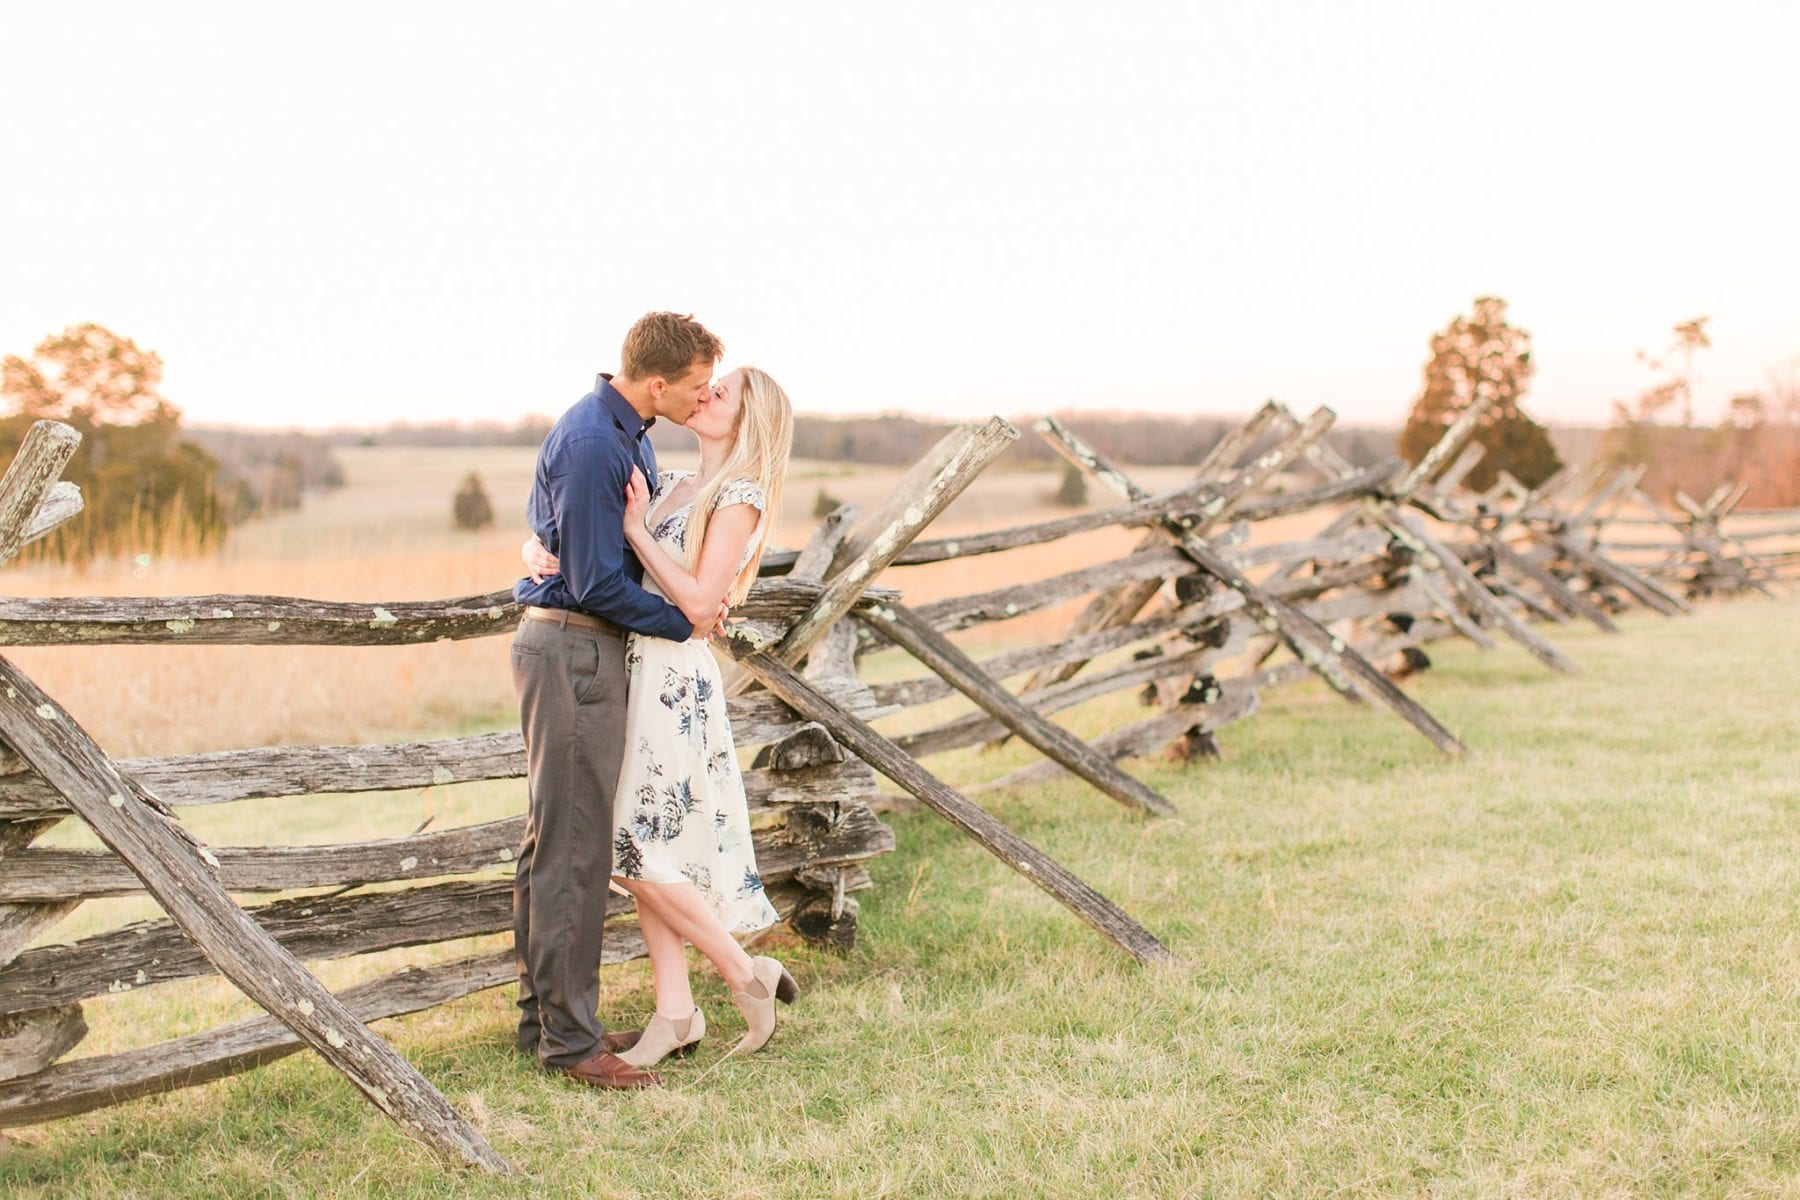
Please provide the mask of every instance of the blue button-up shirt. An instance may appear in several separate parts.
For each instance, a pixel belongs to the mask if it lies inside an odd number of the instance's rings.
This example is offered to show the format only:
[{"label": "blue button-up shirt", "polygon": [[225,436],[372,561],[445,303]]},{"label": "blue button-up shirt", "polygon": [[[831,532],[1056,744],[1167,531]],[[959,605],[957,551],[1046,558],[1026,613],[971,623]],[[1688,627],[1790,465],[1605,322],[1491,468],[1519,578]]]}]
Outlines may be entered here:
[{"label": "blue button-up shirt", "polygon": [[514,598],[523,604],[575,610],[605,619],[627,630],[672,640],[688,640],[694,627],[677,607],[642,588],[643,567],[623,538],[624,500],[632,466],[640,466],[654,489],[657,471],[653,447],[644,435],[650,423],[641,417],[602,373],[595,386],[554,425],[538,454],[533,488],[527,506],[527,523],[543,545],[560,559],[560,573],[534,584],[528,576],[515,584]]}]

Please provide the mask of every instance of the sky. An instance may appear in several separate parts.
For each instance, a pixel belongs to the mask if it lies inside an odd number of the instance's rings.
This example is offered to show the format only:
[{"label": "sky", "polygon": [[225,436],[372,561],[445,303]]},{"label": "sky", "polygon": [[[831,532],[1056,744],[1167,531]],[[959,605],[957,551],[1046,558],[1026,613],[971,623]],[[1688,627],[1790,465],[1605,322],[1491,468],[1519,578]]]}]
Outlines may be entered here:
[{"label": "sky", "polygon": [[1800,5],[1788,3],[1126,3],[1031,3],[343,4],[7,3],[0,15],[0,352],[22,353],[64,325],[95,320],[162,354],[165,394],[195,423],[308,428],[557,415],[615,365],[623,331],[648,309],[691,311],[725,340],[725,366],[752,361],[781,380],[801,412],[977,416],[1063,409],[1243,413],[1272,395],[1299,409],[1328,405],[1347,423],[1398,424],[1418,392],[1430,335],[1484,294],[1504,296],[1539,365],[1526,408],[1553,424],[1598,423],[1654,380],[1635,352],[1662,350],[1676,322],[1710,317],[1695,398],[1702,419],[1800,363],[1800,156],[1792,78]]}]

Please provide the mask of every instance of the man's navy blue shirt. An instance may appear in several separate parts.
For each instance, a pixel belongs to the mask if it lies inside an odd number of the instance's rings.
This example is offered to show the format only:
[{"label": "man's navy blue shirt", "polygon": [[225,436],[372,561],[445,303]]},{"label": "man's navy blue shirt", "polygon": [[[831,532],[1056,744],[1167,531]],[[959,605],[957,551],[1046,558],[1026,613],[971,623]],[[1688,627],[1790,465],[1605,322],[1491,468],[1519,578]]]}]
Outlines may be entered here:
[{"label": "man's navy blue shirt", "polygon": [[523,604],[575,610],[605,619],[627,630],[672,640],[688,640],[694,627],[677,607],[642,588],[643,567],[623,538],[624,498],[632,466],[641,466],[653,489],[657,473],[653,447],[644,434],[649,425],[602,373],[593,390],[574,405],[552,428],[537,458],[533,488],[527,506],[527,523],[544,547],[560,559],[560,572],[535,585],[528,576],[515,584],[514,598]]}]

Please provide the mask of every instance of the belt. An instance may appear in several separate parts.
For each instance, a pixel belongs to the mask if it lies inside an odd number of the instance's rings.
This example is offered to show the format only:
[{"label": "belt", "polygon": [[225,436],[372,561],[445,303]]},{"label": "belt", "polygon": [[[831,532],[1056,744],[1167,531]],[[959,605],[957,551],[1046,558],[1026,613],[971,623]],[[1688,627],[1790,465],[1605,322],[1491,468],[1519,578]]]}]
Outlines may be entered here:
[{"label": "belt", "polygon": [[568,609],[533,606],[525,606],[523,613],[524,618],[543,621],[563,627],[574,626],[594,629],[613,634],[622,634],[622,630],[612,622]]}]

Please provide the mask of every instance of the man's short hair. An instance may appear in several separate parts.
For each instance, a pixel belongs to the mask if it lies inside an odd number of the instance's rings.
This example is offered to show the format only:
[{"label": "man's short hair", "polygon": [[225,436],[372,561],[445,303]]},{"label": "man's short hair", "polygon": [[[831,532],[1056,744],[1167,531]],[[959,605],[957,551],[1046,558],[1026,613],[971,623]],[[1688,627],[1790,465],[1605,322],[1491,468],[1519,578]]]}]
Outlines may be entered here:
[{"label": "man's short hair", "polygon": [[642,380],[657,376],[672,381],[686,373],[695,362],[703,361],[711,365],[723,356],[723,345],[720,339],[697,322],[691,314],[683,315],[670,312],[651,312],[639,319],[627,333],[622,347],[620,369],[626,379]]}]

